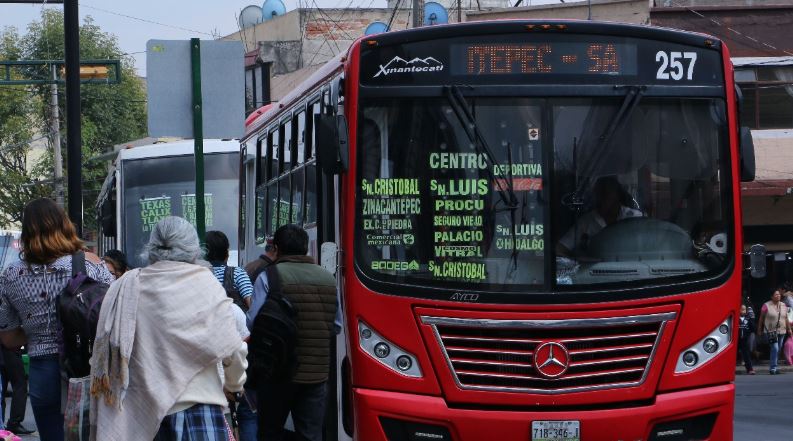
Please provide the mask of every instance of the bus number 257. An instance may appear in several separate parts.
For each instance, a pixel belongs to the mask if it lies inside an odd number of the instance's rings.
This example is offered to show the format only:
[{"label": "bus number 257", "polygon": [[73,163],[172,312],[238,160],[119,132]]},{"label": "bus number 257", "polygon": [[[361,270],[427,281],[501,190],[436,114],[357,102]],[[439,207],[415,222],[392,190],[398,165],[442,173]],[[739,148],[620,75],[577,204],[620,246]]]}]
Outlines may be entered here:
[{"label": "bus number 257", "polygon": [[[694,69],[697,58],[697,52],[671,52],[657,51],[655,58],[656,62],[660,63],[656,76],[657,79],[667,80],[671,79],[677,81],[683,78],[685,70],[687,80],[693,80]],[[688,63],[687,69],[684,68],[683,61]]]}]

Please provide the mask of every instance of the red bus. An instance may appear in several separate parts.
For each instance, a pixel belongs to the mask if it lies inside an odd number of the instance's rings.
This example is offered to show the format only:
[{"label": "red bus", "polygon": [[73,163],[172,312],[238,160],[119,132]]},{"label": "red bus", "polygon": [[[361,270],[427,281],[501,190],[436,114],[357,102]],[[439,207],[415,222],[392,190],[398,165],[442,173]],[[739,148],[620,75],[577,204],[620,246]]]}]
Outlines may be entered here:
[{"label": "red bus", "polygon": [[313,251],[336,271],[346,324],[338,349],[338,407],[340,436],[362,441],[443,440],[732,440],[737,311],[741,293],[742,251],[739,181],[753,177],[752,143],[741,144],[736,115],[738,102],[728,50],[721,41],[705,35],[643,26],[573,21],[496,21],[429,27],[363,37],[249,125],[242,143],[241,263],[260,254],[264,238],[285,222],[302,223],[311,233]]}]

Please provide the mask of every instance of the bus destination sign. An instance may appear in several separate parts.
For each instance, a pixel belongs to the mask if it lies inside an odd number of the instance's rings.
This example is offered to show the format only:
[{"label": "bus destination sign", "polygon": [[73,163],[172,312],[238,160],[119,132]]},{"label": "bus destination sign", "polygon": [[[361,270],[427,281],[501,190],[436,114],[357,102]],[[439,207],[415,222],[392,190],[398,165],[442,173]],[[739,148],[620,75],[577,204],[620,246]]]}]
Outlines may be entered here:
[{"label": "bus destination sign", "polygon": [[615,75],[636,75],[636,44],[571,42],[543,42],[545,43],[503,44],[465,44],[452,46],[452,75],[513,75],[536,74]]},{"label": "bus destination sign", "polygon": [[573,34],[561,35],[528,35],[507,34],[458,37],[361,48],[361,86],[424,86],[458,84],[483,85],[525,85],[542,84],[704,86],[723,86],[723,71],[718,50],[675,43],[636,38]]}]

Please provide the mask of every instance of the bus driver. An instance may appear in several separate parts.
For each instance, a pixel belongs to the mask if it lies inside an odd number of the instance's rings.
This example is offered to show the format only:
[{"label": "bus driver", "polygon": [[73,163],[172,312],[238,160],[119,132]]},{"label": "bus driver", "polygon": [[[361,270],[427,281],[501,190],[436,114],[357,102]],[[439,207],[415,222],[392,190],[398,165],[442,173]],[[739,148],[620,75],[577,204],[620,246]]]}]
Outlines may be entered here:
[{"label": "bus driver", "polygon": [[594,197],[594,209],[580,217],[577,221],[557,243],[557,255],[564,256],[570,256],[579,255],[586,251],[590,239],[607,226],[624,219],[634,217],[643,217],[643,212],[626,206],[627,200],[627,194],[616,177],[612,175],[598,178],[594,185],[593,191]]}]

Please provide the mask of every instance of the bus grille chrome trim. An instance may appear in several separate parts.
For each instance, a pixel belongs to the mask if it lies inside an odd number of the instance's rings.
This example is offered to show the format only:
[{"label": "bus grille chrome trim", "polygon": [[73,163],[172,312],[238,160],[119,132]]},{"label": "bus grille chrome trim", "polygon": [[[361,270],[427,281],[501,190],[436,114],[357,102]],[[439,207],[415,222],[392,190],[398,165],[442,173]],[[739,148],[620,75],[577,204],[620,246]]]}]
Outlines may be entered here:
[{"label": "bus grille chrome trim", "polygon": [[[447,317],[421,316],[421,322],[431,328],[458,388],[468,390],[554,394],[640,386],[645,381],[667,323],[677,317],[675,312],[645,315],[589,319],[531,320],[468,319]],[[569,355],[565,372],[557,377],[550,378],[541,374],[534,361],[535,353],[542,343],[552,342],[564,345]]]}]

